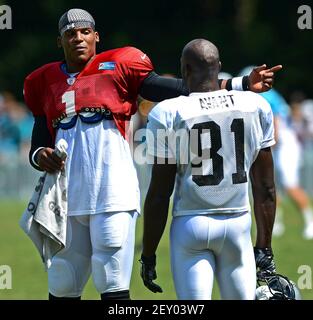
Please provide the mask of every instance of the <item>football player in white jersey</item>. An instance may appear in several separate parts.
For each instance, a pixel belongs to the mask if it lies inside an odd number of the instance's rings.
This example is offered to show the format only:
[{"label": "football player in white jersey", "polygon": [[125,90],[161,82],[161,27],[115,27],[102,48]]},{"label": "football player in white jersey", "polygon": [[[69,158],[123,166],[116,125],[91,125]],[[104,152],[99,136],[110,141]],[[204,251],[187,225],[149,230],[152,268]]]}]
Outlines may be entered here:
[{"label": "football player in white jersey", "polygon": [[[152,176],[144,208],[144,226],[141,276],[146,286],[153,292],[162,292],[161,288],[152,281],[156,279],[156,257],[155,253],[166,224],[170,197],[176,181],[170,237],[171,265],[177,297],[184,300],[203,299],[211,299],[214,276],[216,276],[222,299],[255,299],[256,283],[256,266],[262,273],[274,273],[275,267],[271,245],[272,229],[275,217],[276,199],[271,148],[275,143],[272,111],[268,103],[257,94],[220,90],[218,84],[218,74],[220,70],[219,52],[215,45],[205,39],[197,39],[188,43],[183,49],[181,61],[182,75],[190,91],[189,95],[163,101],[152,110],[148,117],[147,136],[147,149],[149,154],[154,157]],[[256,244],[254,250],[251,238],[251,218],[248,191],[249,175],[252,185],[257,231]]]}]

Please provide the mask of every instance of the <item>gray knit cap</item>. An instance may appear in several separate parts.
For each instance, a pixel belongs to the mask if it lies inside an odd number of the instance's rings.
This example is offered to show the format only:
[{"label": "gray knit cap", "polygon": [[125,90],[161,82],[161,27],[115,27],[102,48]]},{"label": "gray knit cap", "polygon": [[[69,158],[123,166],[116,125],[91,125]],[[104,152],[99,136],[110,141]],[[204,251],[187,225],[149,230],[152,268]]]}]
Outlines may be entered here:
[{"label": "gray knit cap", "polygon": [[80,9],[74,8],[69,10],[62,15],[59,21],[59,31],[62,36],[65,31],[66,31],[73,28],[91,28],[95,31],[95,22],[92,16],[86,11],[82,9]]}]

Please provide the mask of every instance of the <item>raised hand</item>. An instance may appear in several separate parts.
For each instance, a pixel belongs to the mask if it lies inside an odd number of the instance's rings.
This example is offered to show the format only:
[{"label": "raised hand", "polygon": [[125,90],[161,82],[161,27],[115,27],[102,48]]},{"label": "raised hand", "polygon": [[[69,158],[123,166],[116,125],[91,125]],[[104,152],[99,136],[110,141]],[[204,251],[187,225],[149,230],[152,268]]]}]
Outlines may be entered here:
[{"label": "raised hand", "polygon": [[265,63],[263,65],[255,67],[253,69],[248,77],[249,79],[249,89],[254,92],[258,93],[265,92],[271,89],[273,85],[274,81],[274,77],[276,72],[282,69],[282,65],[277,65],[268,69]]}]

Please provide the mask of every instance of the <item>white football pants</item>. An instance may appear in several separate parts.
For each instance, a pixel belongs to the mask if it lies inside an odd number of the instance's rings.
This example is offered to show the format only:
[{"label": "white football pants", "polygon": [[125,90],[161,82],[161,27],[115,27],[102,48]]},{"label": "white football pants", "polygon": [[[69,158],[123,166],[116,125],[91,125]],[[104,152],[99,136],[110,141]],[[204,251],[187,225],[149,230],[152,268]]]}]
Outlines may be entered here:
[{"label": "white football pants", "polygon": [[253,248],[250,234],[251,222],[251,216],[249,212],[235,215],[206,215],[184,216],[173,217],[170,234],[171,250],[171,264],[176,292],[178,299],[187,300],[210,300],[212,292],[214,278],[215,274],[218,283],[222,299],[235,300],[251,300],[255,299],[256,284],[256,269]]},{"label": "white football pants", "polygon": [[72,216],[68,216],[67,239],[67,246],[53,257],[51,266],[48,270],[48,280],[49,292],[56,297],[76,297],[81,296],[83,289],[91,273],[97,291],[101,294],[107,292],[114,292],[129,289],[134,253],[135,233],[135,229],[137,214],[136,210],[131,212],[125,212],[105,213],[92,215]]}]

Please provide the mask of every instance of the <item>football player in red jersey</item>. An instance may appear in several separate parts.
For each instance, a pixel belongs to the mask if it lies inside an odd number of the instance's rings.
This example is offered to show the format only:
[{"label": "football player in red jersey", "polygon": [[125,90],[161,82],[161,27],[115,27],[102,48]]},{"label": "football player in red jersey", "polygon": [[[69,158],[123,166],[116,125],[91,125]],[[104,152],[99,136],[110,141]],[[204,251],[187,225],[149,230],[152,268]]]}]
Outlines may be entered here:
[{"label": "football player in red jersey", "polygon": [[[53,257],[48,273],[49,299],[80,299],[84,287],[91,273],[98,292],[103,300],[116,299],[129,299],[129,287],[133,261],[136,218],[140,210],[138,182],[126,134],[126,124],[137,109],[137,98],[139,94],[145,98],[155,102],[181,95],[188,95],[188,90],[181,79],[174,79],[162,77],[156,74],[148,56],[136,48],[126,47],[111,50],[96,54],[96,44],[99,40],[99,35],[95,30],[95,21],[89,13],[81,9],[71,9],[64,13],[59,20],[59,33],[58,43],[64,52],[65,60],[47,64],[36,70],[26,77],[24,85],[24,93],[25,101],[34,116],[35,121],[33,129],[30,162],[36,169],[52,173],[61,169],[65,165],[68,181],[68,208],[67,243],[66,248]],[[282,67],[280,65],[267,70],[265,64],[252,72],[248,77],[235,78],[219,83],[223,87],[237,89],[249,89],[255,91],[266,91],[272,87],[274,73]],[[68,156],[65,163],[53,153],[55,144],[61,139],[65,139],[68,144]]]}]

